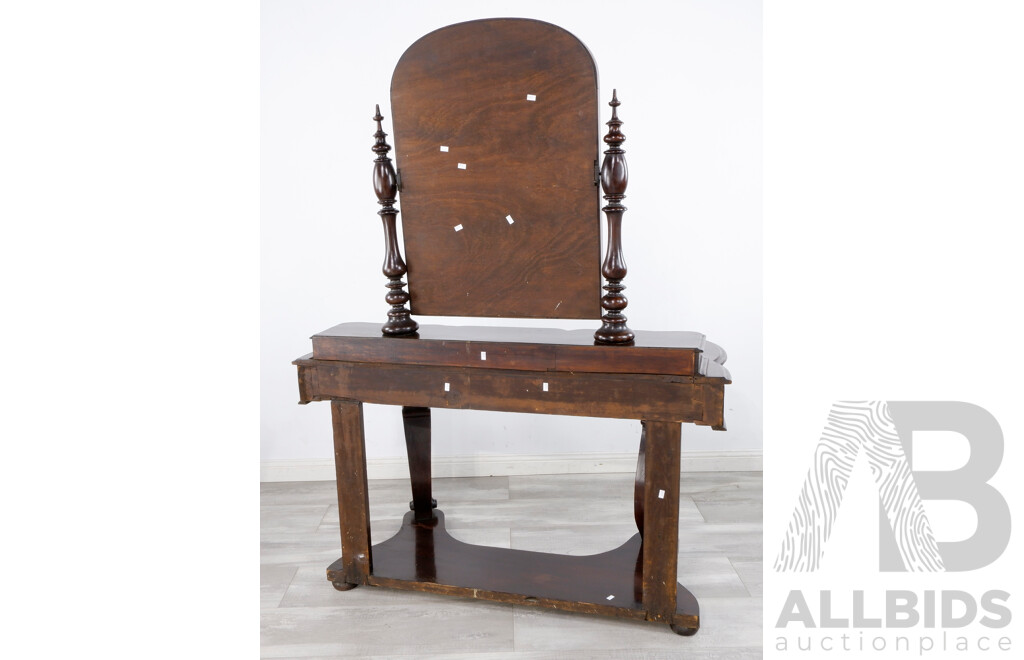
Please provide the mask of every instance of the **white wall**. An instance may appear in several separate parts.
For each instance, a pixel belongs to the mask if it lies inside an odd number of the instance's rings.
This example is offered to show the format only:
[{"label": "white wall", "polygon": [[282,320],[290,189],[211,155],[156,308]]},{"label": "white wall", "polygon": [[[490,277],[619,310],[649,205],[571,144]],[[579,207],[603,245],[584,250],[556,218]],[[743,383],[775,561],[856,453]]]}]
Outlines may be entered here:
[{"label": "white wall", "polygon": [[[319,403],[299,407],[295,370],[290,361],[310,350],[309,335],[343,321],[382,321],[385,317],[382,234],[370,177],[374,103],[380,103],[390,135],[390,75],[404,49],[426,32],[460,21],[497,16],[535,17],[564,27],[587,44],[598,64],[603,99],[617,87],[630,174],[624,225],[629,325],[636,330],[697,330],[727,349],[734,382],[726,391],[728,433],[692,426],[684,427],[684,450],[760,450],[762,441],[761,246],[761,7],[752,0],[663,2],[389,2],[263,1],[262,21],[262,211],[261,448],[263,460],[330,458],[332,450],[328,405]],[[434,414],[435,457],[499,454],[634,452],[640,429],[637,422],[439,409]],[[367,457],[380,460],[405,455],[398,408],[366,405]],[[522,321],[418,317],[419,323],[494,324],[596,329],[596,322]]]}]

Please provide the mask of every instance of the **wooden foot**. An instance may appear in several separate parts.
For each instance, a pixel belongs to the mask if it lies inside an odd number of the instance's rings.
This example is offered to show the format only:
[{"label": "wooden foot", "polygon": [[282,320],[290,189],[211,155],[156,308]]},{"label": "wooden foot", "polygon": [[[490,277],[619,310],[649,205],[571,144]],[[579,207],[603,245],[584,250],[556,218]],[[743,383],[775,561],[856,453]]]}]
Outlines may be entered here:
[{"label": "wooden foot", "polygon": [[698,627],[686,627],[675,624],[669,624],[672,631],[681,636],[690,636],[694,635],[698,631]]},{"label": "wooden foot", "polygon": [[360,585],[339,581],[333,581],[332,583],[335,589],[339,591],[347,591],[355,588]]}]

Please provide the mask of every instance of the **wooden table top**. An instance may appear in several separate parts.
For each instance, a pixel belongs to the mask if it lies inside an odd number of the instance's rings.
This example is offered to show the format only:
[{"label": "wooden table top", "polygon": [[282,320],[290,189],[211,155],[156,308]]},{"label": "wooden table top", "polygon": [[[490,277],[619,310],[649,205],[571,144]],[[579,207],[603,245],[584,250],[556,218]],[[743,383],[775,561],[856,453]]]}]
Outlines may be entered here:
[{"label": "wooden table top", "polygon": [[726,352],[699,333],[686,331],[636,331],[635,344],[628,346],[594,345],[593,330],[566,330],[547,328],[423,325],[415,336],[388,337],[381,334],[379,325],[371,323],[343,323],[312,336],[314,359],[395,364],[409,364],[542,371],[675,375],[730,379],[729,371],[722,366],[726,360]]}]

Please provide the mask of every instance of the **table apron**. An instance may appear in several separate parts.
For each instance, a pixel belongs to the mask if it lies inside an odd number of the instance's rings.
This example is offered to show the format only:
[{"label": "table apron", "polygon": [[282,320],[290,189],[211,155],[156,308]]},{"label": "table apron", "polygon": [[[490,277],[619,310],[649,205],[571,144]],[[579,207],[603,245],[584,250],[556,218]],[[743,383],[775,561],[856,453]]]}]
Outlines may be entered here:
[{"label": "table apron", "polygon": [[700,377],[532,371],[417,365],[402,365],[301,359],[294,362],[298,366],[301,403],[319,400],[346,399],[368,403],[455,409],[468,409],[696,423],[716,427],[723,426],[724,380]]}]

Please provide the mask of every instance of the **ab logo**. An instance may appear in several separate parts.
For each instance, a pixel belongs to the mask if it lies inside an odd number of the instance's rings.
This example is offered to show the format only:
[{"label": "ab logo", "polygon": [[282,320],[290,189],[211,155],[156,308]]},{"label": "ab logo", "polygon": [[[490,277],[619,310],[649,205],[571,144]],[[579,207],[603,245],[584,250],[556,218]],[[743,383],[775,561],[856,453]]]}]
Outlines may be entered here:
[{"label": "ab logo", "polygon": [[[817,571],[841,505],[857,455],[865,454],[880,498],[879,570],[923,572],[968,571],[989,565],[1004,552],[1010,537],[1010,512],[1004,497],[987,483],[999,467],[1003,453],[1003,434],[996,419],[982,407],[962,402],[838,402],[833,405],[774,566],[776,571],[797,572]],[[968,463],[953,471],[912,471],[912,434],[916,431],[951,431],[961,434],[970,444]],[[927,500],[957,500],[969,504],[977,514],[977,527],[972,537],[958,542],[937,542],[922,501]]]}]

